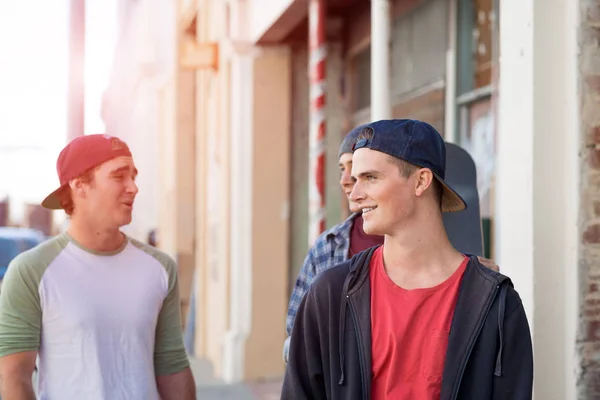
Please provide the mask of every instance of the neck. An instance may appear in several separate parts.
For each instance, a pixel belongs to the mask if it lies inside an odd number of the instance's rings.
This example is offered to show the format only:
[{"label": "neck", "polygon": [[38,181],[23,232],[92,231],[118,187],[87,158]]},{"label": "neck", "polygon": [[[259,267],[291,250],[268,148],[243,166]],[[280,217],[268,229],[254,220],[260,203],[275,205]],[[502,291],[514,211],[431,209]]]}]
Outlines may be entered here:
[{"label": "neck", "polygon": [[444,227],[442,217],[440,212],[435,211],[419,218],[415,218],[390,235],[385,235],[383,253],[386,269],[391,270],[440,269],[448,266],[457,267],[463,258],[462,254],[455,249],[450,242]]},{"label": "neck", "polygon": [[67,231],[72,238],[82,246],[91,250],[99,252],[109,252],[117,250],[122,246],[126,236],[117,228],[100,228],[91,224],[87,223],[80,219],[73,216],[71,219],[69,227]]}]

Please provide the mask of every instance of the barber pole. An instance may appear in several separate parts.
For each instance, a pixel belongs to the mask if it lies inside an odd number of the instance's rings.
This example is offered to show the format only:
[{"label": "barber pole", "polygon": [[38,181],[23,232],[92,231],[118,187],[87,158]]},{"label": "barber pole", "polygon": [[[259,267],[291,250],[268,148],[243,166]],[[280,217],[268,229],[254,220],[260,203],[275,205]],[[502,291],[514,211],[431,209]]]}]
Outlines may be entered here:
[{"label": "barber pole", "polygon": [[310,110],[309,155],[309,243],[311,246],[316,239],[325,229],[325,101],[326,52],[326,0],[310,0],[309,7],[309,48],[310,58],[309,65],[310,87]]}]

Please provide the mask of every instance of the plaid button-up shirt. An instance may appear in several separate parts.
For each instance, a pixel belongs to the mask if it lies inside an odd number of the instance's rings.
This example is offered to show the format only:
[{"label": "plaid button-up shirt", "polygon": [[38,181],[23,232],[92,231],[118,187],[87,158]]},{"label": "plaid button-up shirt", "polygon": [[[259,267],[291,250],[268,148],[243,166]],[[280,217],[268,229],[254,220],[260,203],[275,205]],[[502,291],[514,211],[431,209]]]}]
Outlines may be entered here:
[{"label": "plaid button-up shirt", "polygon": [[290,336],[292,331],[295,317],[302,299],[317,276],[324,271],[347,260],[349,251],[351,229],[353,225],[354,219],[358,214],[352,214],[348,219],[324,232],[319,236],[309,251],[305,259],[294,287],[289,303],[286,321],[286,327],[287,335]]}]

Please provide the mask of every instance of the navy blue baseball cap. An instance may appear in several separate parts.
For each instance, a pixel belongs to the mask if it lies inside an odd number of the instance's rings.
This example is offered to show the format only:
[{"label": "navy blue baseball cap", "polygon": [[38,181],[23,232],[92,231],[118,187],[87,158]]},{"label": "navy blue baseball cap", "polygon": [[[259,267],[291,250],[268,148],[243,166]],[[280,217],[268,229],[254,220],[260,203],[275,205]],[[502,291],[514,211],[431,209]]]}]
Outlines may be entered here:
[{"label": "navy blue baseball cap", "polygon": [[346,135],[342,142],[339,149],[338,156],[338,161],[342,154],[348,153],[353,154],[353,147],[357,140],[364,127],[368,127],[368,123],[354,128]]},{"label": "navy blue baseball cap", "polygon": [[460,195],[445,182],[446,156],[446,148],[444,140],[437,130],[427,123],[418,120],[402,119],[394,119],[390,120],[381,120],[365,125],[354,146],[353,151],[362,148],[366,148],[382,152],[422,168],[427,168],[431,170],[435,178],[439,181],[443,188],[442,203],[442,212],[455,212],[465,210],[467,205]]}]

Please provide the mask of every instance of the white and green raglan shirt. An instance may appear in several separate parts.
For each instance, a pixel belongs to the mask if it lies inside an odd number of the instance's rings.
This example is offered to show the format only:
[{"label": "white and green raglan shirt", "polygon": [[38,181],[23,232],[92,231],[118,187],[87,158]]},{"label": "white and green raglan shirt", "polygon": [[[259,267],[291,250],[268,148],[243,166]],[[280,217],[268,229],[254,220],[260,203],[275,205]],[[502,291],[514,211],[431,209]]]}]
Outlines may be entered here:
[{"label": "white and green raglan shirt", "polygon": [[176,265],[171,258],[154,248],[129,238],[119,250],[111,253],[99,253],[88,250],[77,244],[67,233],[63,233],[20,255],[11,262],[0,291],[0,357],[24,351],[38,351],[39,361],[38,396],[42,400],[159,400],[155,377],[179,372],[190,366],[182,338],[178,283]]}]

